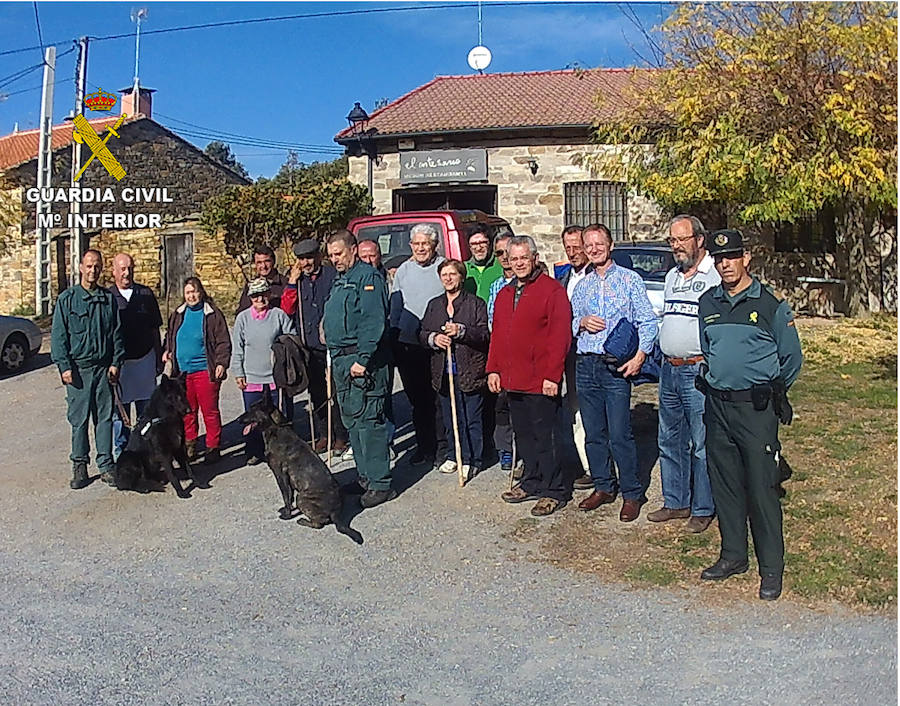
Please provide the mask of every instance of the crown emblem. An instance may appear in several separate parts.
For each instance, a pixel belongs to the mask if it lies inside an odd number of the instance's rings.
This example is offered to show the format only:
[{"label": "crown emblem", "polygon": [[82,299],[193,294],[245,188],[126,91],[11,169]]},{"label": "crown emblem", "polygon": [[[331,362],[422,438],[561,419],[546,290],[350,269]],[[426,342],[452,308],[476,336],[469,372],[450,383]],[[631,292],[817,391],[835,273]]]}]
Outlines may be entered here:
[{"label": "crown emblem", "polygon": [[723,233],[721,233],[716,236],[715,240],[715,244],[721,247],[725,246],[728,241],[728,237]]},{"label": "crown emblem", "polygon": [[85,98],[84,103],[87,108],[93,111],[109,111],[114,107],[117,101],[117,97],[112,94],[103,91],[100,88],[95,94],[88,94]]}]

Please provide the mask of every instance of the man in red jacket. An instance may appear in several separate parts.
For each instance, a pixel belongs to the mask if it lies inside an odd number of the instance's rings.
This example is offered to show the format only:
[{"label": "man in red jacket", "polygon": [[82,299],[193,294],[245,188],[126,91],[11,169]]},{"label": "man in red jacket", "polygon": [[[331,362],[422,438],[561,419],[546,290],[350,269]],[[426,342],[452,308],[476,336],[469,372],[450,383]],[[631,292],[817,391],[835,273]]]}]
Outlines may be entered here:
[{"label": "man in red jacket", "polygon": [[519,236],[509,239],[507,256],[516,279],[497,294],[494,311],[493,327],[486,370],[488,374],[488,387],[493,392],[507,391],[514,432],[525,467],[523,478],[517,486],[501,495],[502,500],[511,503],[538,500],[530,512],[534,517],[546,516],[563,507],[571,497],[571,488],[566,486],[557,447],[556,420],[560,403],[559,388],[571,339],[571,309],[565,288],[538,268],[537,249],[531,236]]}]

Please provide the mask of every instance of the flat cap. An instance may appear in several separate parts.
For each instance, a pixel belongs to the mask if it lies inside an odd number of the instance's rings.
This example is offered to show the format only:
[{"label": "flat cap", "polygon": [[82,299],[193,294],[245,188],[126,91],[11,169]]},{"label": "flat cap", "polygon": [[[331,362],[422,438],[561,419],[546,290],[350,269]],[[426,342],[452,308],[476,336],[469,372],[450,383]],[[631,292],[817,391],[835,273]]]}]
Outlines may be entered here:
[{"label": "flat cap", "polygon": [[709,254],[713,256],[730,253],[740,253],[744,252],[744,248],[742,235],[738,230],[732,229],[722,229],[710,233],[706,243]]},{"label": "flat cap", "polygon": [[293,245],[293,252],[296,257],[309,257],[320,251],[320,246],[317,240],[310,238],[299,241]]}]

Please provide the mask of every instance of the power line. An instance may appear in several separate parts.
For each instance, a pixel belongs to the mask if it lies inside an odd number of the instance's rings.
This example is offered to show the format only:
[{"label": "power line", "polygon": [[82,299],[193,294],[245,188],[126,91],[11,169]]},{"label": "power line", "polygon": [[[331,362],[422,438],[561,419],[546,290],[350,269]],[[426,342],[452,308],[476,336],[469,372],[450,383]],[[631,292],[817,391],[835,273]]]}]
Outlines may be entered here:
[{"label": "power line", "polygon": [[[27,67],[0,79],[0,89],[44,67],[45,62],[43,59],[40,63]],[[72,47],[71,49],[57,56],[57,61],[60,59],[73,52],[76,48]]]},{"label": "power line", "polygon": [[3,78],[0,78],[0,88],[1,88],[31,73],[43,68],[44,62],[42,61],[41,63],[28,67]]},{"label": "power line", "polygon": [[[245,138],[237,139],[233,138],[228,140],[228,144],[234,144],[251,147],[277,149],[275,150],[286,151],[290,150],[301,153],[335,156],[341,156],[343,151],[335,151],[331,148],[325,148],[307,147],[300,145],[292,145],[288,143],[276,145],[256,140],[252,138]],[[222,141],[220,137],[206,133],[166,126],[174,132],[179,135],[198,139],[216,141]]]},{"label": "power line", "polygon": [[[180,26],[143,31],[144,35],[159,34],[273,22],[346,16],[382,14],[428,10],[476,8],[478,3],[473,2],[457,3],[431,4],[401,7],[335,11],[246,19]],[[525,0],[520,2],[516,1],[507,1],[491,2],[490,7],[561,6],[597,6],[596,0]],[[89,38],[93,41],[114,40],[133,37],[133,32]],[[0,52],[0,57],[33,50],[39,47],[25,47]],[[674,6],[677,2],[639,2],[640,5]],[[73,40],[56,42],[53,46],[62,46]]]},{"label": "power line", "polygon": [[38,11],[37,0],[33,0],[33,6],[34,10],[37,33],[39,43],[42,57],[44,56],[44,47]]},{"label": "power line", "polygon": [[[214,135],[216,139],[227,141],[234,139],[244,139],[256,141],[262,143],[266,143],[274,148],[294,149],[298,147],[320,150],[343,152],[343,148],[336,145],[325,145],[310,143],[302,143],[276,140],[268,138],[258,138],[241,134],[224,131],[195,124],[160,113],[155,113],[160,117],[172,122],[187,126],[205,134]],[[184,131],[183,127],[177,130]]]},{"label": "power line", "polygon": [[[43,85],[39,85],[26,89],[20,89],[20,90],[7,93],[0,94],[0,100],[3,100],[15,95],[26,93],[32,91],[41,89]],[[53,84],[54,86],[59,85],[63,83],[68,83],[71,79],[62,79],[57,81]]]}]

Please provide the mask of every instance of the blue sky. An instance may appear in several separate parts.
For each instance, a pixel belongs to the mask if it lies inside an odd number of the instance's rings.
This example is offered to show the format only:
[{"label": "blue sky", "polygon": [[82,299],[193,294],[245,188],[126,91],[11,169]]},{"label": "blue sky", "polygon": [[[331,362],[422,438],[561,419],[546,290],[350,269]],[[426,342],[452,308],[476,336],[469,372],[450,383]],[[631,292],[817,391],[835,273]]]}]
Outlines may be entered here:
[{"label": "blue sky", "polygon": [[[143,32],[193,24],[310,13],[400,7],[415,8],[429,3],[421,1],[409,3],[363,2],[317,3],[94,3],[38,2],[38,10],[44,44],[63,42],[85,35],[96,37],[130,33],[130,38],[90,42],[87,89],[114,91],[132,84],[134,69],[134,23],[129,19],[133,8],[148,7],[149,19],[142,25],[140,75],[142,85],[157,89],[153,106],[154,118],[173,129],[198,130],[177,121],[252,137],[314,146],[319,152],[300,152],[302,162],[334,157],[333,135],[346,125],[345,117],[356,100],[370,113],[379,99],[394,99],[439,75],[472,73],[465,61],[468,50],[478,42],[476,7],[413,10],[397,13],[326,17],[157,34]],[[482,3],[483,41],[494,53],[489,72],[563,69],[575,63],[584,67],[640,65],[648,53],[639,29],[626,17],[624,4],[599,2],[588,5],[559,4],[504,6]],[[41,71],[36,71],[0,88],[0,134],[39,125]],[[0,8],[0,52],[39,44],[32,3],[1,3]],[[75,51],[58,59],[53,121],[58,124],[74,105]],[[286,158],[286,151],[234,144],[232,148],[253,177],[273,175]],[[41,61],[39,48],[0,57],[0,80]],[[669,7],[661,3],[628,4],[646,28],[659,24]],[[202,148],[212,138],[184,136]]]}]

